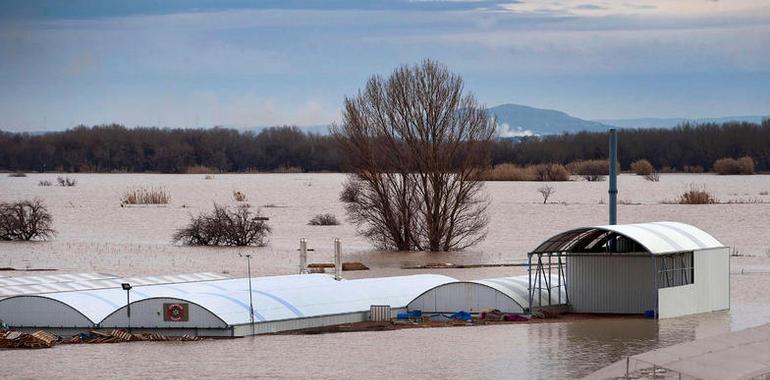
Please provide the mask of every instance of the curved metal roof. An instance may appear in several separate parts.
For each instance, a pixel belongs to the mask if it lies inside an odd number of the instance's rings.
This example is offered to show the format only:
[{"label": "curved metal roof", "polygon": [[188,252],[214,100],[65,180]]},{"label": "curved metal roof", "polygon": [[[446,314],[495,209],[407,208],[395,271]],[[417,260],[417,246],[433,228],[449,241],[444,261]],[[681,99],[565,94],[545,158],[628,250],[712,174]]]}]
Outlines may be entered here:
[{"label": "curved metal roof", "polygon": [[[491,289],[510,299],[523,310],[530,308],[528,287],[529,275],[520,275],[520,276],[464,281],[452,281],[444,283],[428,289],[413,298],[407,305],[411,305],[425,295],[445,287],[457,284],[470,284],[476,286],[480,286]],[[566,285],[563,281],[559,287],[557,275],[551,275],[550,278],[552,290],[550,304],[548,298],[547,285],[543,279],[539,296],[534,294],[533,302],[536,306],[553,304],[554,305],[559,304],[559,299],[563,302],[567,300]],[[559,288],[561,292],[561,299],[556,289]],[[465,294],[477,294],[474,292],[462,293]],[[441,297],[448,297],[444,293]]]},{"label": "curved metal roof", "polygon": [[[120,289],[122,283],[129,283],[134,286],[138,286],[203,281],[221,280],[229,278],[229,276],[208,272],[186,274],[120,278],[110,275],[105,275],[84,273],[50,276],[34,276],[16,277],[11,281],[7,281],[5,287],[0,280],[0,298],[24,295],[31,295],[72,291],[92,290],[112,288]],[[10,279],[0,279],[1,280],[12,280]]]},{"label": "curved metal roof", "polygon": [[725,247],[717,239],[704,231],[692,225],[676,222],[655,222],[648,223],[586,227],[570,230],[556,235],[540,244],[532,253],[555,252],[568,252],[576,246],[589,244],[600,239],[601,235],[607,232],[613,232],[629,239],[639,244],[650,253],[655,255],[687,251],[695,251],[699,250]]},{"label": "curved metal roof", "polygon": [[[529,309],[529,294],[528,289],[529,275],[523,275],[521,276],[477,280],[469,282],[488,286],[502,293],[513,300],[524,309]],[[559,304],[559,293],[555,290],[558,279],[557,275],[550,275],[551,286],[555,289],[551,292],[551,304]],[[541,290],[539,300],[536,295],[533,300],[536,305],[545,305],[549,304],[547,291]],[[566,296],[565,283],[563,282],[559,288],[561,292],[561,300],[566,302]],[[543,282],[543,288],[547,285]]]},{"label": "curved metal roof", "polygon": [[[372,304],[385,304],[401,308],[422,292],[443,283],[457,281],[450,277],[438,275],[420,275],[335,281],[330,275],[290,275],[252,278],[252,296],[254,305],[255,321],[259,322],[367,311]],[[249,278],[232,279],[160,285],[137,286],[130,291],[132,304],[153,298],[173,298],[190,301],[208,310],[230,325],[250,323],[249,306]],[[126,294],[124,290],[111,288],[96,290],[53,293],[35,296],[49,299],[66,304],[96,324],[125,306]],[[0,311],[4,302],[19,297],[12,297],[0,301]]]},{"label": "curved metal roof", "polygon": [[81,281],[89,281],[111,279],[117,278],[118,276],[110,274],[98,273],[68,273],[64,274],[42,275],[7,277],[9,276],[0,276],[0,288],[11,286],[42,285],[74,282]]}]

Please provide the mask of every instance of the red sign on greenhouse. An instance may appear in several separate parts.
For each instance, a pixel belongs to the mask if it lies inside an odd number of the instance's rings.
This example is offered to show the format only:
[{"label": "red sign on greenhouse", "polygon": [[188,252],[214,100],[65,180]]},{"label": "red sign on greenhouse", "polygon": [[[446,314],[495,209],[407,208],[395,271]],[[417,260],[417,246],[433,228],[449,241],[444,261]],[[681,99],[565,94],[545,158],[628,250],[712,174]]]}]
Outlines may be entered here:
[{"label": "red sign on greenhouse", "polygon": [[163,303],[164,315],[164,321],[177,322],[183,322],[189,320],[189,303]]}]

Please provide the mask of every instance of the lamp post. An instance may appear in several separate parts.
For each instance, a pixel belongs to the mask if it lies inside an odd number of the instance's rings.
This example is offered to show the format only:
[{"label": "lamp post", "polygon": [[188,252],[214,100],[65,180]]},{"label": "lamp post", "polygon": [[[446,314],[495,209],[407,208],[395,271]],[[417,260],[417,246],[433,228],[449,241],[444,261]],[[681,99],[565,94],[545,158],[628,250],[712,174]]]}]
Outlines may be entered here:
[{"label": "lamp post", "polygon": [[130,298],[130,291],[133,287],[128,283],[122,283],[121,285],[122,289],[126,291],[127,303],[127,305],[128,328],[129,333],[131,330],[131,319]]},{"label": "lamp post", "polygon": [[251,274],[250,263],[251,255],[249,254],[243,255],[239,253],[239,257],[245,257],[247,260],[247,266],[249,290],[249,301],[250,319],[252,335],[255,335],[254,314],[253,302],[252,287],[252,278]]}]

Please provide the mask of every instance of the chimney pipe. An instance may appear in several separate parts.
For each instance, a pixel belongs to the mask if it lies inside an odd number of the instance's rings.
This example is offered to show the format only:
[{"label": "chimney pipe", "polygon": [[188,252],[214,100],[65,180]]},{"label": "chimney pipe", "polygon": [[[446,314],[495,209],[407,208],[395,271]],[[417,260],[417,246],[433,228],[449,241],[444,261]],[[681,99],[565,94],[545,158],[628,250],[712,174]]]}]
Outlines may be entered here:
[{"label": "chimney pipe", "polygon": [[609,130],[609,186],[609,225],[617,225],[617,195],[618,191],[617,186],[617,170],[616,166],[617,160],[617,138],[616,129],[613,128]]},{"label": "chimney pipe", "polygon": [[300,258],[299,267],[299,273],[302,274],[306,274],[307,272],[307,241],[305,238],[301,238],[303,239],[300,239],[300,255],[299,260]]},{"label": "chimney pipe", "polygon": [[342,280],[342,275],[341,252],[341,241],[339,238],[335,238],[334,243],[334,248],[335,254],[334,258],[335,272],[335,280]]}]

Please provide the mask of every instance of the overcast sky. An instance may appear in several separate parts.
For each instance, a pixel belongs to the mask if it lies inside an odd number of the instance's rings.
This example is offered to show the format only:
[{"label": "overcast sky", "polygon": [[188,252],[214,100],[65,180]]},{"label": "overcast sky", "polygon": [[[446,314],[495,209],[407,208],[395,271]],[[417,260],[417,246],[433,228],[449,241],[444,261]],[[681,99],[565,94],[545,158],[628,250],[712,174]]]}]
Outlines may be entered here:
[{"label": "overcast sky", "polygon": [[389,74],[397,65],[417,63],[426,57],[438,60],[463,77],[467,88],[488,106],[511,103],[561,110],[585,119],[649,117],[705,117],[770,114],[770,3],[766,0],[569,0],[508,2],[488,1],[324,0],[310,1],[203,1],[3,0],[0,4],[0,129],[14,131],[60,130],[79,124],[119,123],[132,126],[207,127],[217,125],[244,127],[281,124],[316,125],[337,121],[343,98],[355,94],[371,74]]}]

